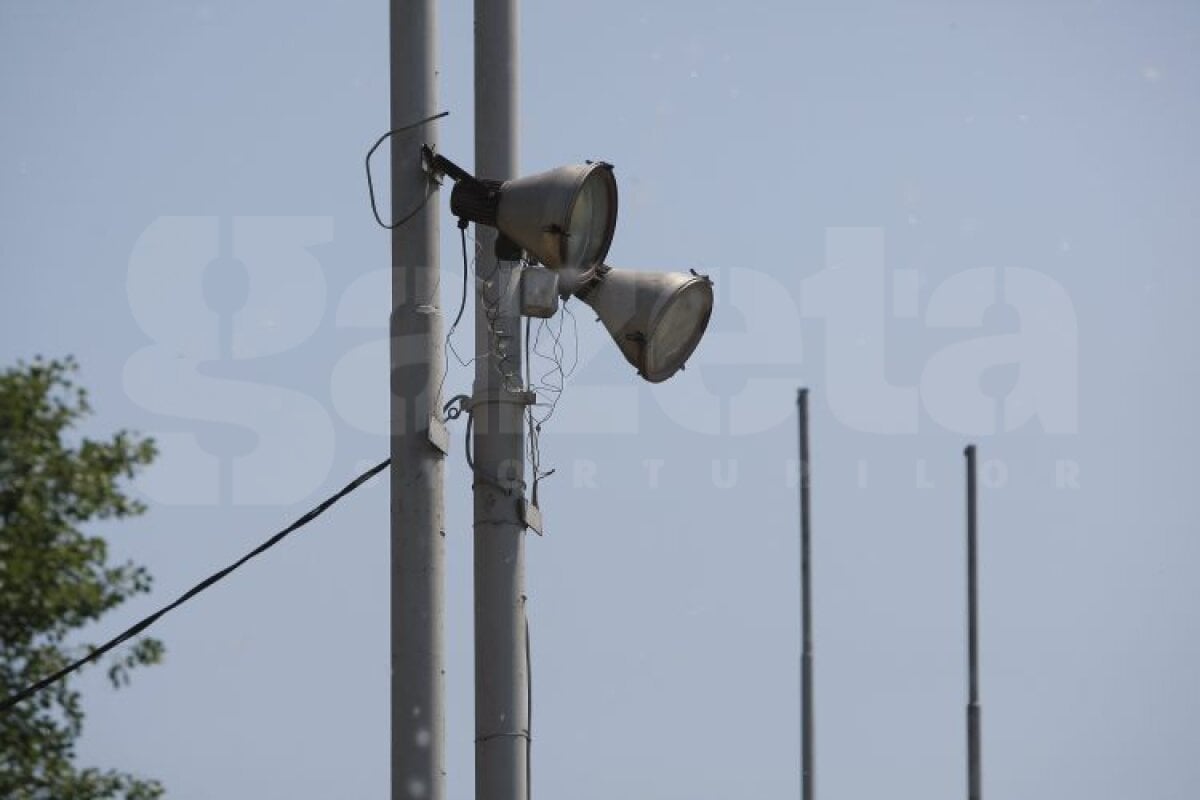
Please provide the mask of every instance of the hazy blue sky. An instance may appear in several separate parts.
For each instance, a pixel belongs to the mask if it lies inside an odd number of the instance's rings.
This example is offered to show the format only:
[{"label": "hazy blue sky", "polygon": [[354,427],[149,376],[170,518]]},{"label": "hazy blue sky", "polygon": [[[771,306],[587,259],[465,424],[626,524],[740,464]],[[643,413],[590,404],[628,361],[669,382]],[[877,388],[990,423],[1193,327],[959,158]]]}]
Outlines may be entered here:
[{"label": "hazy blue sky", "polygon": [[[622,202],[612,264],[712,272],[719,299],[711,330],[686,373],[659,388],[640,384],[590,315],[578,313],[581,362],[544,437],[546,537],[530,540],[528,574],[534,660],[534,788],[539,797],[707,800],[798,796],[798,643],[794,388],[813,387],[818,786],[822,797],[960,798],[964,792],[963,444],[981,445],[982,647],[986,795],[1023,800],[1191,800],[1200,782],[1200,605],[1194,496],[1200,239],[1200,7],[1193,2],[524,2],[522,10],[522,165],[528,172],[590,157],[615,163]],[[370,219],[361,157],[387,124],[387,3],[6,0],[0,13],[0,359],[76,353],[98,409],[95,431],[130,426],[159,437],[164,457],[139,486],[152,507],[142,520],[103,528],[115,553],[149,565],[157,590],[96,626],[94,640],[112,633],[246,550],[386,453],[387,234]],[[380,483],[158,625],[169,657],[119,693],[85,677],[88,725],[80,759],[160,777],[174,799],[386,797],[388,724],[387,495]],[[448,467],[449,796],[468,799],[473,787],[469,481],[457,447]],[[472,152],[470,3],[441,3],[442,150],[469,166]],[[457,239],[444,213],[444,306],[457,306]],[[468,370],[453,371],[447,392],[467,389]]]}]

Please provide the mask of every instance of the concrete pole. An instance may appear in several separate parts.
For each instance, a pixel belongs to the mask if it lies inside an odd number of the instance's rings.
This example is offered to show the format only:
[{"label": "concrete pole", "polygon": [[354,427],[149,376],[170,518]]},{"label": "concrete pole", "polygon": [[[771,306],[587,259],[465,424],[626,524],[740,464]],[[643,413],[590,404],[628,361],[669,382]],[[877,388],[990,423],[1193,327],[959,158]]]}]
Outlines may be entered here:
[{"label": "concrete pole", "polygon": [[969,695],[967,708],[968,800],[981,800],[981,710],[979,700],[978,665],[977,534],[976,471],[976,447],[970,444],[965,450],[967,473],[967,562],[968,606],[968,649]]},{"label": "concrete pole", "polygon": [[[391,797],[395,800],[419,798],[445,800],[444,654],[443,623],[445,541],[443,495],[443,454],[430,443],[430,417],[441,414],[438,392],[444,367],[442,318],[438,295],[438,200],[432,197],[418,214],[392,231],[392,310],[390,323],[391,517]],[[391,128],[399,128],[436,113],[435,63],[436,43],[435,0],[390,0]],[[420,204],[432,188],[421,167],[421,143],[436,144],[436,126],[424,125],[392,137],[391,179],[392,215],[399,216]]]},{"label": "concrete pole", "polygon": [[811,514],[810,501],[811,479],[811,466],[809,448],[808,389],[799,389],[798,396],[799,438],[800,460],[800,495],[801,529],[800,552],[802,640],[801,659],[801,701],[802,725],[801,778],[802,800],[814,800],[814,766],[813,666],[810,556]]},{"label": "concrete pole", "polygon": [[[475,226],[477,243],[476,369],[473,405],[474,437],[474,581],[476,721],[476,800],[525,800],[529,795],[529,706],[524,583],[525,528],[521,518],[521,502],[524,495],[524,396],[521,375],[521,323],[517,291],[519,263],[496,257],[496,233],[487,227]],[[517,0],[475,0],[475,78],[476,174],[493,180],[517,177]]]}]

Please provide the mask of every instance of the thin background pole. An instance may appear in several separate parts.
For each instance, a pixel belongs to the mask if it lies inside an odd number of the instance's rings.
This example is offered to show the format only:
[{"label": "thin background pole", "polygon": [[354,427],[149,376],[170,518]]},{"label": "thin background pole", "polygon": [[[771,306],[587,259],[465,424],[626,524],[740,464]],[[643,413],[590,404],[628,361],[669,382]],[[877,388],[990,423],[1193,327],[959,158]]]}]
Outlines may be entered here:
[{"label": "thin background pole", "polygon": [[[432,197],[414,217],[392,231],[392,301],[389,376],[391,432],[390,514],[391,710],[391,797],[395,800],[417,797],[445,800],[444,634],[443,625],[445,535],[443,498],[444,456],[429,441],[430,418],[440,412],[440,398],[436,396],[444,368],[442,322],[438,290],[438,202]],[[391,129],[402,127],[437,113],[435,0],[390,0]],[[436,144],[436,125],[427,125],[393,136],[391,154],[392,215],[398,215],[418,206],[432,188],[419,163],[421,143]]]},{"label": "thin background pole", "polygon": [[967,562],[968,606],[968,650],[969,694],[967,709],[968,800],[981,800],[981,710],[979,702],[978,671],[978,611],[977,588],[977,514],[976,491],[976,447],[970,444],[965,450],[967,477]]},{"label": "thin background pole", "polygon": [[811,488],[811,466],[809,448],[808,389],[800,389],[798,393],[799,440],[800,460],[800,506],[801,526],[800,549],[802,640],[801,663],[801,701],[802,725],[801,780],[803,800],[814,800],[814,738],[812,652],[810,552],[811,522],[810,496]]}]

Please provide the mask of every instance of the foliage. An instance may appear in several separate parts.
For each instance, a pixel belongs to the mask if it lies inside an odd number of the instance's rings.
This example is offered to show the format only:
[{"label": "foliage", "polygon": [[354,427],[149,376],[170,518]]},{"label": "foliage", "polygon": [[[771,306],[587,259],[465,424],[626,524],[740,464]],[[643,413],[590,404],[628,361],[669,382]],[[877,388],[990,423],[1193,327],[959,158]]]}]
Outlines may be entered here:
[{"label": "foliage", "polygon": [[[86,392],[73,383],[77,367],[73,360],[38,360],[0,371],[0,695],[6,697],[86,653],[89,646],[68,643],[69,636],[135,595],[149,591],[152,579],[145,569],[132,563],[110,564],[105,539],[84,534],[80,527],[89,521],[137,516],[146,509],[122,491],[121,484],[155,457],[154,443],[121,430],[105,442],[71,435],[71,429],[91,412]],[[79,696],[68,678],[0,715],[0,797],[16,800],[147,800],[163,796],[159,783],[115,771],[75,766],[75,744],[82,730],[84,716]],[[160,662],[164,649],[159,641],[145,637],[109,666],[109,678],[115,687],[128,683],[131,668]]]}]

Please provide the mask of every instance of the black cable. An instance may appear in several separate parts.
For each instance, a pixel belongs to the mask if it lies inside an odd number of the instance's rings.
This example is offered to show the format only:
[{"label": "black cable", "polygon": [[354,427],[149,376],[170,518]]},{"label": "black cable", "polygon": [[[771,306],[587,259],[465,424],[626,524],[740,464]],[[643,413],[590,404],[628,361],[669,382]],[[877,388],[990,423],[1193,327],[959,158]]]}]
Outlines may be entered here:
[{"label": "black cable", "polygon": [[237,561],[200,582],[167,606],[152,614],[79,659],[49,676],[5,699],[0,706],[0,713],[6,712],[27,698],[61,680],[73,672],[145,630],[160,618],[227,576],[248,561],[269,549],[292,533],[315,519],[344,497],[389,466],[391,459],[389,458],[360,475],[335,494],[331,496]]},{"label": "black cable", "polygon": [[460,223],[459,227],[462,246],[462,289],[459,309],[453,322],[445,336],[443,347],[443,374],[440,381],[436,397],[440,400],[448,375],[450,354],[453,353],[460,366],[466,367],[469,362],[464,361],[458,354],[454,346],[452,337],[461,321],[465,310],[470,267],[468,260],[466,244],[466,226]]},{"label": "black cable", "polygon": [[446,339],[449,339],[461,321],[465,308],[467,292],[469,267],[468,262],[466,243],[466,229],[464,225],[459,225],[462,248],[462,263],[463,267],[462,276],[462,289],[460,306]]},{"label": "black cable", "polygon": [[467,463],[472,472],[475,472],[475,466],[472,451],[473,410],[468,408],[468,415],[464,439],[465,447],[465,454]]},{"label": "black cable", "polygon": [[414,217],[423,209],[432,194],[432,190],[426,192],[425,196],[417,207],[411,212],[395,222],[388,224],[383,221],[378,210],[375,197],[371,167],[371,158],[382,143],[392,136],[432,122],[448,115],[449,111],[444,111],[405,126],[388,131],[379,137],[368,151],[365,159],[365,163],[371,208],[376,221],[381,227],[390,230],[403,225]]}]

